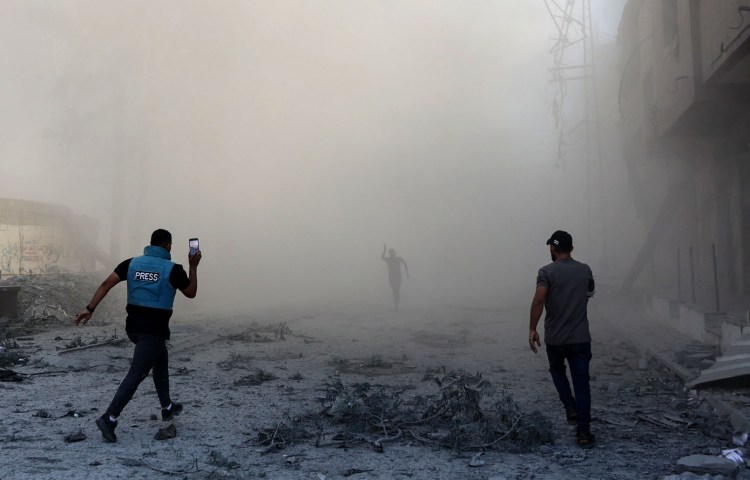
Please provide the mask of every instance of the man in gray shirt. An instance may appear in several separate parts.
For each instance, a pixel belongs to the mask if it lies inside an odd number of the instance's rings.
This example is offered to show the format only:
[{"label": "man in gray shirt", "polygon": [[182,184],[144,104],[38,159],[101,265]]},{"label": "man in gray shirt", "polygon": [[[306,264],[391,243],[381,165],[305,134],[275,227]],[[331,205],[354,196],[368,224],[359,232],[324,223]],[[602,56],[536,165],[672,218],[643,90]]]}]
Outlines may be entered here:
[{"label": "man in gray shirt", "polygon": [[[589,428],[591,404],[589,366],[591,358],[591,340],[587,315],[588,299],[593,295],[595,286],[591,270],[588,265],[579,262],[570,257],[573,247],[571,234],[558,230],[547,241],[553,262],[541,268],[538,273],[535,293],[530,312],[529,346],[535,354],[541,345],[539,336],[536,329],[542,313],[546,309],[544,325],[545,333],[544,339],[553,382],[565,409],[568,422],[577,424],[576,440],[578,445],[585,448],[592,447],[595,439]],[[565,366],[566,359],[571,372],[572,392]]]}]

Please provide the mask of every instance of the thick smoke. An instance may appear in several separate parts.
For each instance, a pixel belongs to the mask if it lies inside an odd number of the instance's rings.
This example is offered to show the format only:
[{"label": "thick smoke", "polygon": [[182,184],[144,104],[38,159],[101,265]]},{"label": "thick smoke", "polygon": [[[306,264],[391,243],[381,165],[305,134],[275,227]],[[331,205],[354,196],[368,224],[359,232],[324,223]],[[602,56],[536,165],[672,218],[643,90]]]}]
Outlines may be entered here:
[{"label": "thick smoke", "polygon": [[5,86],[0,92],[4,175],[3,196],[60,203],[100,221],[99,245],[109,252],[113,239],[121,245],[113,263],[138,253],[155,227],[170,228],[175,238],[175,258],[185,263],[188,237],[200,236],[204,257],[200,272],[200,305],[230,309],[287,304],[390,303],[385,264],[379,259],[384,241],[408,261],[412,276],[404,285],[404,305],[434,301],[495,306],[533,288],[535,268],[548,261],[544,241],[552,230],[566,227],[577,239],[583,236],[580,172],[554,165],[554,143],[547,85],[551,23],[541,1],[434,2],[374,1],[139,1],[131,2],[7,0],[0,18],[0,46]]}]

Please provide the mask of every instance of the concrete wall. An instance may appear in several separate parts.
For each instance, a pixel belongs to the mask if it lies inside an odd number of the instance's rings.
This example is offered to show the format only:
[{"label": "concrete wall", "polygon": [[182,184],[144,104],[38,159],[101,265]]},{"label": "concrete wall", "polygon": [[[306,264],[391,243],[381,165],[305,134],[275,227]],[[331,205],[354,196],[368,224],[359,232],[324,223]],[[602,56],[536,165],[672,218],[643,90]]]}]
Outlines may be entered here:
[{"label": "concrete wall", "polygon": [[[621,103],[625,120],[626,140],[646,144],[653,140],[672,133],[687,111],[697,103],[723,94],[715,89],[698,94],[703,85],[725,82],[738,83],[750,83],[746,74],[750,73],[750,58],[742,61],[750,47],[750,12],[739,12],[739,6],[750,7],[746,0],[668,0],[634,1],[629,2],[621,23],[618,42],[623,46]],[[731,92],[725,99],[731,101]]]},{"label": "concrete wall", "polygon": [[[737,8],[749,2],[736,0],[664,0],[642,1],[633,0],[626,5],[617,41],[623,46],[621,99],[624,131],[631,184],[641,201],[640,210],[645,221],[652,222],[651,235],[660,228],[658,244],[644,245],[639,255],[645,252],[653,259],[650,271],[641,273],[641,285],[657,289],[673,284],[673,296],[677,296],[677,278],[682,277],[682,299],[688,298],[688,249],[694,247],[697,302],[708,309],[714,306],[713,262],[712,245],[717,247],[720,290],[732,293],[750,293],[750,255],[744,254],[750,238],[750,176],[750,137],[750,62],[750,11],[741,15]],[[656,212],[666,206],[667,192],[684,184],[689,191],[671,209],[666,225],[656,225],[647,212]],[[675,253],[680,248],[682,271],[679,277]],[[663,174],[654,176],[655,168],[663,165]]]},{"label": "concrete wall", "polygon": [[[626,126],[626,137],[631,141],[646,143],[668,132],[694,101],[695,83],[693,76],[693,57],[689,1],[664,2],[660,1],[634,2],[631,14],[630,25],[622,26],[620,34],[631,38],[625,42],[623,69],[627,65],[627,70],[623,72],[621,99]],[[665,31],[664,24],[675,25],[673,30]]]},{"label": "concrete wall", "polygon": [[[11,275],[78,272],[94,271],[96,265],[96,254],[88,242],[95,243],[96,222],[73,215],[67,208],[56,205],[5,199],[0,199],[0,275]],[[88,241],[80,241],[84,237]]]}]

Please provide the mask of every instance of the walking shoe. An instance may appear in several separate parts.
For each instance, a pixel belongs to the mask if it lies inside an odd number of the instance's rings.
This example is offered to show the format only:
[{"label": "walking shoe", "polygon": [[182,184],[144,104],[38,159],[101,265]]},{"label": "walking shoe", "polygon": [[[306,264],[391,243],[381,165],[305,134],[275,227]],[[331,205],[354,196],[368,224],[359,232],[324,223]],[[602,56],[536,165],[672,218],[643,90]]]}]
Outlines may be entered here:
[{"label": "walking shoe", "polygon": [[582,432],[578,431],[576,435],[576,442],[578,446],[585,449],[589,449],[594,447],[595,441],[595,436],[588,431]]},{"label": "walking shoe", "polygon": [[566,418],[568,423],[571,424],[576,424],[577,422],[577,411],[573,408],[566,411]]},{"label": "walking shoe", "polygon": [[178,403],[173,403],[167,408],[162,408],[161,412],[162,420],[167,421],[172,420],[175,415],[179,415],[183,409],[183,405]]},{"label": "walking shoe", "polygon": [[117,426],[117,422],[114,422],[109,419],[109,415],[106,413],[97,419],[95,423],[101,432],[103,438],[106,442],[113,443],[117,441],[117,439],[114,431]]}]

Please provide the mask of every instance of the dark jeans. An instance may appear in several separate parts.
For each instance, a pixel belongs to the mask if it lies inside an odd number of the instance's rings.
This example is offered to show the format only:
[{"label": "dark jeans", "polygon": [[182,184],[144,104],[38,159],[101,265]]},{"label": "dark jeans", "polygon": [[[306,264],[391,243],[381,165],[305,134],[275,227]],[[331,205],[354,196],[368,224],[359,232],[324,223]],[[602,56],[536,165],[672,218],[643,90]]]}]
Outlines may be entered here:
[{"label": "dark jeans", "polygon": [[[576,344],[566,345],[546,345],[546,349],[550,367],[550,372],[555,386],[566,411],[575,410],[577,414],[577,427],[579,432],[588,432],[591,418],[590,411],[591,403],[589,366],[592,356],[590,342]],[[570,369],[573,391],[572,393],[566,370],[565,361],[567,360]]]},{"label": "dark jeans", "polygon": [[112,416],[118,416],[132,398],[141,382],[148,376],[149,371],[153,370],[153,379],[162,409],[168,407],[171,402],[169,390],[168,353],[164,338],[155,335],[135,334],[128,334],[129,339],[135,344],[133,357],[129,371],[119,387],[107,411]]}]

